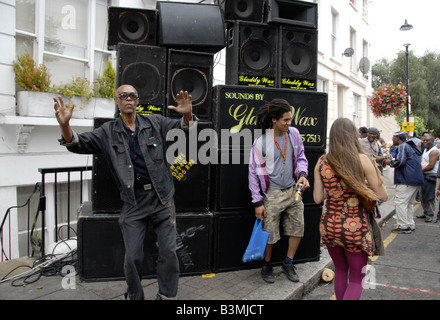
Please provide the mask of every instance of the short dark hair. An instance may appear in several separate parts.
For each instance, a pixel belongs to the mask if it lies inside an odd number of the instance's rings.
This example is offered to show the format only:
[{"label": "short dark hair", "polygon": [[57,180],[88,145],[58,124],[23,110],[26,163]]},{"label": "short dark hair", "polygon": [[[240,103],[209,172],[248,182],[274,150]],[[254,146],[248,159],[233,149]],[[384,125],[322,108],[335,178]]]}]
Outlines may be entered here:
[{"label": "short dark hair", "polygon": [[364,127],[360,127],[358,131],[360,132],[358,133],[368,133],[368,128],[363,126]]}]

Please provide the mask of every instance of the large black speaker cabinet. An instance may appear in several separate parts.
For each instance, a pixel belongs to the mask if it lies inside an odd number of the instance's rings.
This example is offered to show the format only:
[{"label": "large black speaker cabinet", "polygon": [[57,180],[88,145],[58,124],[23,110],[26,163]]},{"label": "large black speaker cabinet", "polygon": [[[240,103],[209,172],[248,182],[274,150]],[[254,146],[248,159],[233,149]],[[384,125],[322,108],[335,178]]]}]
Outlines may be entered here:
[{"label": "large black speaker cabinet", "polygon": [[205,129],[209,134],[212,133],[212,123],[199,121],[196,127],[192,127],[187,133],[180,130],[173,132],[177,133],[171,137],[167,143],[168,147],[167,155],[172,159],[168,159],[174,183],[175,189],[174,199],[177,212],[207,212],[209,205],[210,173],[211,165],[208,161],[204,161],[203,157],[209,158],[211,156],[200,149],[203,148],[211,149],[210,146],[213,143],[211,135],[205,137],[204,133]]},{"label": "large black speaker cabinet", "polygon": [[156,10],[151,10],[117,7],[108,7],[108,14],[109,25],[108,34],[108,50],[115,50],[118,43],[130,43],[146,45],[157,45],[157,14]]},{"label": "large black speaker cabinet", "polygon": [[278,41],[278,30],[276,26],[253,22],[241,21],[237,21],[227,30],[228,42],[226,53],[226,83],[233,85],[253,86],[264,87],[275,87],[278,67],[278,59],[277,55]]},{"label": "large black speaker cabinet", "polygon": [[[125,250],[122,236],[118,222],[119,215],[105,214],[91,214],[91,209],[86,212],[81,212],[78,221],[78,263],[79,275],[82,281],[103,281],[123,279],[124,275],[123,269]],[[176,216],[176,243],[181,275],[201,274],[210,272],[211,266],[212,234],[212,215],[189,214],[181,215]],[[152,227],[148,225],[144,248],[143,278],[155,277],[156,271],[156,261],[158,257],[158,252],[155,233]]]},{"label": "large black speaker cabinet", "polygon": [[[211,111],[212,105],[212,92],[213,70],[213,54],[209,53],[169,49],[168,56],[167,102],[167,105],[177,105],[176,95],[182,90],[187,91],[192,97],[193,112],[200,119],[211,121],[212,117]],[[179,118],[183,116],[175,111],[167,108],[167,116],[175,118]]]},{"label": "large black speaker cabinet", "polygon": [[280,64],[278,82],[278,88],[284,88],[310,90],[316,90],[318,55],[318,31],[314,29],[301,28],[293,26],[280,26],[279,39],[279,46],[280,50],[278,50]]},{"label": "large black speaker cabinet", "polygon": [[[214,213],[214,243],[213,272],[236,270],[262,266],[263,261],[255,261],[247,263],[243,263],[242,258],[249,241],[255,221],[255,214],[253,208],[252,210],[224,213]],[[304,210],[305,229],[304,234],[294,258],[294,262],[307,262],[319,260],[320,254],[320,241],[319,224],[322,211],[322,207],[305,205]],[[274,245],[272,256],[272,262],[275,264],[281,264],[286,255],[288,246],[288,237],[283,235],[281,226],[282,239]]]},{"label": "large black speaker cabinet", "polygon": [[[312,91],[268,88],[260,88],[237,86],[220,85],[214,87],[213,98],[213,113],[214,129],[219,133],[224,133],[219,136],[219,145],[223,147],[228,144],[226,140],[221,138],[228,134],[232,136],[237,135],[241,135],[246,136],[251,134],[255,137],[262,132],[256,131],[256,111],[262,107],[267,102],[277,98],[281,98],[286,100],[291,104],[292,112],[292,126],[296,127],[300,132],[305,147],[310,147],[325,148],[326,144],[327,128],[327,102],[328,98],[326,93]],[[251,147],[247,145],[244,147]]]},{"label": "large black speaker cabinet", "polygon": [[240,20],[244,21],[248,21],[263,22],[263,16],[264,0],[216,0],[221,5],[224,15],[225,20],[230,21]]},{"label": "large black speaker cabinet", "polygon": [[[103,154],[94,154],[93,157],[92,180],[92,201],[93,211],[97,213],[103,212],[110,213],[119,213],[122,207],[122,203],[119,190],[115,178],[113,174],[114,170],[110,166],[105,158]],[[94,118],[94,128],[98,128],[106,122],[113,120],[113,118]]]},{"label": "large black speaker cabinet", "polygon": [[266,0],[267,5],[266,12],[265,22],[283,24],[287,24],[317,29],[318,25],[318,7],[316,3],[307,2],[305,1],[283,0]]},{"label": "large black speaker cabinet", "polygon": [[[167,62],[166,57],[167,53],[165,48],[143,45],[123,44],[119,43],[117,47],[117,58],[118,62],[117,73],[117,87],[124,84],[130,84],[137,90],[139,97],[139,105],[137,109],[137,113],[147,115],[152,113],[164,115],[165,105],[165,101],[166,83],[165,79]],[[116,106],[116,114],[120,113]]]},{"label": "large black speaker cabinet", "polygon": [[218,164],[212,165],[211,184],[210,206],[211,210],[218,212],[245,210],[253,207],[251,195],[249,188],[248,177],[248,167],[250,150],[238,149],[222,149],[218,151]]},{"label": "large black speaker cabinet", "polygon": [[159,45],[165,47],[179,49],[183,49],[215,53],[219,51],[225,47],[225,26],[222,12],[218,5],[171,2],[164,2],[158,1],[157,6],[159,18]]}]

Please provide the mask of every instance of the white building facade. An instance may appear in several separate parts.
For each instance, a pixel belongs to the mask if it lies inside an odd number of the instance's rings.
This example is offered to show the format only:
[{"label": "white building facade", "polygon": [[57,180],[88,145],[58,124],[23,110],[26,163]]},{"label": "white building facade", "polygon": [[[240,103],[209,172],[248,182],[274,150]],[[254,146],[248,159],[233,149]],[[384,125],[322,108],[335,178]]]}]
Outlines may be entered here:
[{"label": "white building facade", "polygon": [[[22,89],[15,85],[12,63],[18,56],[28,51],[38,64],[44,63],[47,67],[53,84],[67,83],[75,74],[93,81],[101,75],[109,58],[116,67],[116,53],[107,50],[107,6],[114,6],[150,9],[156,8],[156,0],[0,0],[0,39],[3,49],[0,55],[0,209],[1,220],[8,208],[24,203],[37,182],[41,181],[40,168],[92,166],[92,156],[71,154],[57,142],[60,132],[53,114],[53,102],[50,95],[40,103],[45,109],[39,116],[20,114],[17,107],[17,97]],[[369,32],[368,0],[315,0],[319,11],[318,30],[319,34],[318,51],[318,91],[328,92],[328,128],[337,117],[345,117],[353,120],[357,126],[373,126],[373,117],[368,108],[368,97],[371,93],[371,71],[365,63],[369,57],[369,49],[372,44]],[[21,216],[25,214],[20,211],[11,215],[11,255],[7,258],[14,258],[25,255],[27,223]],[[46,182],[46,244],[54,242],[56,229],[52,216],[55,204],[52,194],[55,187],[54,177],[48,176]],[[87,131],[93,128],[93,117],[101,117],[114,114],[114,105],[103,115],[99,108],[90,114],[71,120],[72,127],[79,132]],[[215,55],[214,85],[225,84],[225,55],[224,50]],[[76,188],[80,188],[78,175],[57,177],[59,193],[67,192],[63,186],[69,178]],[[83,185],[86,194],[90,193],[91,170],[83,178],[88,182]],[[61,212],[57,225],[64,223],[67,218]],[[201,0],[184,1],[198,4]],[[38,107],[34,104],[27,106],[32,109]],[[70,219],[77,219],[74,214]]]}]

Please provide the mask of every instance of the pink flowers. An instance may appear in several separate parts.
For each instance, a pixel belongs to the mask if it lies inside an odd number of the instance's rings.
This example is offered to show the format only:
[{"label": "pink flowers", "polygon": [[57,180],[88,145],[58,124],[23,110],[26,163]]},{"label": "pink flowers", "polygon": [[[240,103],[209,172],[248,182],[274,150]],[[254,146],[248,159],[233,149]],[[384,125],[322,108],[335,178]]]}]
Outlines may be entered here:
[{"label": "pink flowers", "polygon": [[387,84],[380,86],[378,90],[373,92],[370,98],[369,103],[370,108],[373,113],[375,117],[385,117],[393,115],[398,113],[406,107],[407,96],[406,87],[400,82],[399,85],[395,86]]}]

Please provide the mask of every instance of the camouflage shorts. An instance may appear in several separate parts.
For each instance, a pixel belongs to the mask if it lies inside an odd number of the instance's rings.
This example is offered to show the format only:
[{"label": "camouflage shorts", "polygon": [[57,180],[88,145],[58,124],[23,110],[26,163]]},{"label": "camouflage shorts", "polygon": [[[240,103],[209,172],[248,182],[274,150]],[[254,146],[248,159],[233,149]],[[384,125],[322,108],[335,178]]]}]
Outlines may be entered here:
[{"label": "camouflage shorts", "polygon": [[302,201],[294,201],[295,186],[284,190],[269,188],[267,192],[268,197],[263,198],[264,204],[266,211],[266,216],[263,221],[263,229],[269,233],[269,237],[268,244],[273,244],[280,240],[280,225],[281,217],[283,220],[283,227],[284,235],[289,236],[302,237],[304,233],[304,205]]}]

